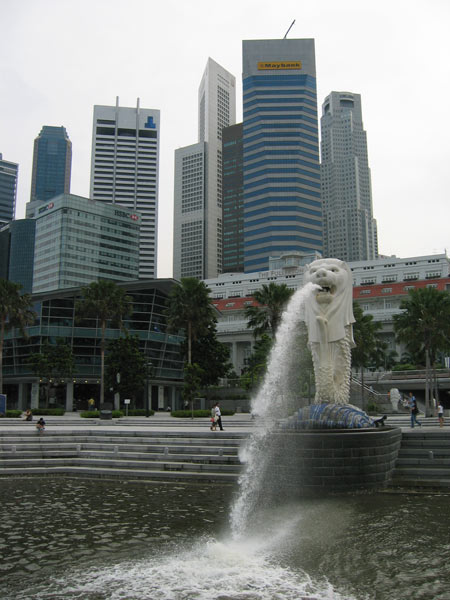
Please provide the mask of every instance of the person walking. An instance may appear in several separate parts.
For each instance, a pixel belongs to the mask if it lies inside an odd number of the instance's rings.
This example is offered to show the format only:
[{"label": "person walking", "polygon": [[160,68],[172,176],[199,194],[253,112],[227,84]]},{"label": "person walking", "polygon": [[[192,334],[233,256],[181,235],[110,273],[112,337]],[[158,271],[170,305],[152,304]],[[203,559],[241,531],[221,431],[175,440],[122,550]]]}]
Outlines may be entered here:
[{"label": "person walking", "polygon": [[416,399],[414,395],[410,391],[409,396],[409,403],[411,414],[411,428],[414,428],[415,424],[422,426],[421,421],[420,423],[417,419],[417,415],[419,411],[417,405]]},{"label": "person walking", "polygon": [[219,402],[217,402],[214,408],[217,419],[216,423],[219,425],[219,429],[222,431],[223,431],[223,427],[221,417],[221,413],[219,405]]},{"label": "person walking", "polygon": [[444,425],[444,408],[441,402],[439,400],[438,407],[438,418],[440,426],[441,427],[445,426]]},{"label": "person walking", "polygon": [[210,427],[211,431],[216,431],[217,423],[217,418],[215,408],[215,404],[211,409],[211,425]]}]

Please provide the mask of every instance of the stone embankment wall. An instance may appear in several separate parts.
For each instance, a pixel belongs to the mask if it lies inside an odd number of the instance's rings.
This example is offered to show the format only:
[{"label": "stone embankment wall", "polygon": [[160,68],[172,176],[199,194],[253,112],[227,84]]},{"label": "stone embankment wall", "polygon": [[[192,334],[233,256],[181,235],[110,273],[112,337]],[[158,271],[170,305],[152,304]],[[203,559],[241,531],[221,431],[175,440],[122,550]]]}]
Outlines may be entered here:
[{"label": "stone embankment wall", "polygon": [[275,490],[284,482],[283,487],[292,496],[299,496],[382,488],[391,481],[401,442],[402,433],[399,428],[384,427],[383,429],[333,430],[322,430],[287,433],[274,433],[269,440],[271,449],[267,465],[267,470]]}]

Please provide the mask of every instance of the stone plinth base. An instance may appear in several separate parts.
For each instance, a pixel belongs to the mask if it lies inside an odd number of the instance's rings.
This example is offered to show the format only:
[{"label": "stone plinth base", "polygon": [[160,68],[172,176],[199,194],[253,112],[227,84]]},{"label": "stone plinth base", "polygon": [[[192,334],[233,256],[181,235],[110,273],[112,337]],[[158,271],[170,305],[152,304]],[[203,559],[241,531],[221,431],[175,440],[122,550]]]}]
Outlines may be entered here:
[{"label": "stone plinth base", "polygon": [[381,488],[387,485],[392,476],[400,446],[402,434],[399,428],[384,427],[383,429],[337,430],[319,430],[271,433],[265,441],[268,458],[266,465],[266,481],[270,483],[272,490],[294,497]]}]

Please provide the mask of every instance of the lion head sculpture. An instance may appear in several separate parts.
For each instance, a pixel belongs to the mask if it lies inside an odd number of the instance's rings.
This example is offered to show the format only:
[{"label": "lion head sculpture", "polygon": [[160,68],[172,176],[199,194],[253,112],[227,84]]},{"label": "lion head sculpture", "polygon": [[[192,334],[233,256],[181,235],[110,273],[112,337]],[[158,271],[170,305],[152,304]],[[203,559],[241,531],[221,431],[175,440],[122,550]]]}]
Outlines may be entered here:
[{"label": "lion head sculpture", "polygon": [[305,320],[308,330],[309,343],[315,343],[334,342],[347,337],[349,328],[351,333],[350,339],[353,345],[352,325],[355,321],[352,306],[352,274],[346,263],[338,259],[327,258],[316,260],[307,266],[304,276],[304,283],[310,282],[318,286],[313,292],[309,301],[305,306]]}]

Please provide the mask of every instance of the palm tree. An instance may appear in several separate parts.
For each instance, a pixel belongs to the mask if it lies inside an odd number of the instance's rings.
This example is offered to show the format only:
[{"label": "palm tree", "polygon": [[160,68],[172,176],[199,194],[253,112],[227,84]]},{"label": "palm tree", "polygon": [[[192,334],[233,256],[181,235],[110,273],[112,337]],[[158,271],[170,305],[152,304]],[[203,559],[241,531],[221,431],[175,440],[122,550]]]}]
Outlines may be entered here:
[{"label": "palm tree", "polygon": [[101,331],[101,373],[100,404],[104,403],[104,369],[105,347],[105,333],[108,322],[115,324],[122,328],[123,319],[132,313],[132,298],[126,295],[125,290],[112,281],[101,280],[93,283],[81,288],[82,298],[76,302],[75,309],[77,319],[85,317],[95,318],[100,323]]},{"label": "palm tree", "polygon": [[272,282],[269,284],[263,284],[261,288],[253,293],[253,298],[259,304],[256,306],[250,306],[245,309],[245,315],[248,319],[247,328],[253,328],[253,336],[257,337],[270,330],[274,337],[281,321],[282,314],[289,300],[295,291],[289,288],[286,284],[276,284]]},{"label": "palm tree", "polygon": [[3,393],[3,355],[4,339],[6,331],[14,327],[18,328],[23,336],[26,336],[25,328],[33,323],[36,317],[36,313],[32,309],[32,302],[30,294],[19,294],[22,287],[20,284],[4,279],[0,279],[0,393]]},{"label": "palm tree", "polygon": [[447,292],[438,290],[430,287],[411,290],[406,298],[400,304],[401,313],[394,315],[394,329],[398,340],[405,343],[410,352],[416,354],[420,352],[425,352],[426,383],[425,390],[425,398],[426,416],[431,416],[431,399],[430,395],[431,381],[431,367],[435,362],[438,352],[450,348],[450,296]]},{"label": "palm tree", "polygon": [[353,304],[353,311],[355,319],[353,326],[353,331],[355,346],[351,351],[352,363],[352,367],[360,368],[361,372],[361,394],[362,408],[364,409],[365,400],[364,395],[364,368],[372,364],[380,361],[380,353],[386,348],[377,335],[382,327],[381,322],[374,321],[372,315],[364,313],[360,305],[355,302]]},{"label": "palm tree", "polygon": [[169,329],[173,331],[181,329],[185,329],[187,340],[187,361],[189,365],[192,364],[192,342],[197,340],[199,337],[208,333],[208,327],[211,323],[215,322],[214,309],[209,297],[209,289],[205,283],[195,278],[182,278],[180,284],[173,287],[169,295],[166,313],[168,320]]}]

